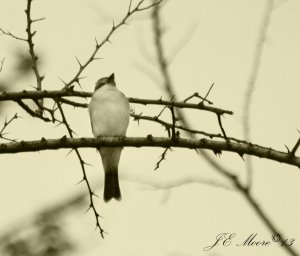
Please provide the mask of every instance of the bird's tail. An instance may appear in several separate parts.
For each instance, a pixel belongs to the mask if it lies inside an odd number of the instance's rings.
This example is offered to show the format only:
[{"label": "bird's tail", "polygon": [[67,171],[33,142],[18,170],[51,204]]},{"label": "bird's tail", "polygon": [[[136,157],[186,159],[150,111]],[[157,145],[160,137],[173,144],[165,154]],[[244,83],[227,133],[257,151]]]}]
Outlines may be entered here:
[{"label": "bird's tail", "polygon": [[117,200],[121,200],[121,193],[119,185],[118,175],[118,171],[115,171],[111,172],[111,171],[105,173],[104,192],[104,201],[107,202],[114,198]]}]

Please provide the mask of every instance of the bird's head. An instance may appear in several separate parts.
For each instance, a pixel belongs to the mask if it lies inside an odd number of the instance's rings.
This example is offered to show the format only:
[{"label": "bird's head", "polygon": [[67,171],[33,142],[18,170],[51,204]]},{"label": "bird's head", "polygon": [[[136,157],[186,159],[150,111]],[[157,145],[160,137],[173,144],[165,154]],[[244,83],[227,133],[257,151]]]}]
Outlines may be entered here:
[{"label": "bird's head", "polygon": [[95,91],[102,87],[102,86],[107,85],[116,86],[114,75],[114,73],[113,73],[108,77],[100,78],[96,83],[95,87]]}]

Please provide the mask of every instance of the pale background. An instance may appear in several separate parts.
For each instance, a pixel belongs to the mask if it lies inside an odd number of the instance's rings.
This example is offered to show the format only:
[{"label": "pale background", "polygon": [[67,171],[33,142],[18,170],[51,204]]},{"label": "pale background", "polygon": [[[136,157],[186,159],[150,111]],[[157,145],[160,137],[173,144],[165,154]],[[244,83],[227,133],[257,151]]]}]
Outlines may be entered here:
[{"label": "pale background", "polygon": [[[163,148],[125,148],[119,168],[121,173],[122,202],[105,204],[99,198],[97,206],[104,218],[99,220],[109,235],[103,241],[94,229],[94,217],[92,212],[85,214],[87,203],[63,221],[69,235],[76,243],[76,250],[71,255],[265,255],[287,255],[284,251],[275,245],[265,248],[217,247],[205,253],[202,248],[213,243],[217,234],[224,232],[236,232],[241,242],[252,233],[258,233],[259,239],[268,240],[271,235],[239,193],[230,189],[230,184],[216,173],[204,160],[191,150],[177,149],[167,155],[159,170],[153,171]],[[165,33],[163,39],[167,57],[171,58],[170,71],[178,99],[183,99],[195,92],[205,95],[211,84],[216,83],[209,97],[216,106],[234,111],[234,116],[225,116],[224,125],[228,135],[239,138],[243,137],[243,103],[249,78],[254,51],[265,4],[264,0],[190,0],[186,1],[170,0],[163,6],[162,17]],[[253,142],[284,151],[287,144],[291,149],[299,137],[300,121],[299,116],[300,48],[300,0],[295,0],[275,1],[267,34],[251,110],[251,133]],[[110,28],[113,19],[118,22],[127,11],[128,1],[122,0],[104,1],[88,0],[84,1],[76,0],[52,1],[41,0],[33,2],[33,18],[47,18],[33,26],[38,32],[35,38],[36,50],[42,59],[41,74],[45,73],[44,88],[49,90],[60,89],[63,85],[59,79],[70,80],[77,70],[76,56],[82,61],[86,60],[94,48],[94,38],[102,40]],[[1,166],[0,191],[0,233],[30,221],[36,213],[74,195],[86,190],[85,184],[75,185],[83,176],[75,154],[67,155],[67,150],[9,155],[0,155]],[[104,45],[98,56],[105,59],[93,63],[84,73],[85,79],[81,81],[84,91],[93,91],[95,80],[115,72],[117,85],[128,97],[159,98],[166,95],[162,86],[162,81],[155,59],[150,11],[137,14],[127,25],[113,35],[111,44]],[[300,199],[300,176],[299,169],[272,161],[253,158],[254,171],[253,190],[254,196],[273,221],[288,238],[296,238],[293,248],[300,252]],[[58,138],[67,133],[63,126],[55,127],[32,118],[11,103],[2,104],[1,121],[17,112],[25,118],[16,120],[9,128],[11,137],[26,140],[45,138]],[[0,39],[0,58],[6,58],[0,77],[2,83],[11,84],[10,90],[31,89],[35,81],[33,76],[19,77],[16,72],[16,52],[27,49],[25,43],[3,36]],[[20,36],[24,36],[26,1],[12,0],[0,0],[0,26]],[[87,162],[94,166],[88,167],[89,177],[101,196],[103,175],[100,159],[95,149],[79,150]],[[87,110],[67,108],[69,122],[79,137],[92,137]],[[194,128],[211,132],[220,132],[214,115],[192,110],[185,113]],[[163,127],[147,122],[137,123],[131,120],[127,136],[166,136]],[[245,163],[236,154],[224,153],[215,160],[228,167],[241,177],[245,177]],[[161,110],[156,107],[132,105],[135,111],[155,115]],[[169,190],[157,188],[171,186],[185,180],[189,181],[183,185]]]}]

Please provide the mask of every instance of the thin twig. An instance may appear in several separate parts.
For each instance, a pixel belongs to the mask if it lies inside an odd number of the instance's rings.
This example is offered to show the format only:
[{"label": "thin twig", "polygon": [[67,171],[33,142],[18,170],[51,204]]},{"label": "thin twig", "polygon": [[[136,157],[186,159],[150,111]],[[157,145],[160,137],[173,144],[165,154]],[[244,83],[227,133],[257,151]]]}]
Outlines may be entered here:
[{"label": "thin twig", "polygon": [[1,130],[0,131],[0,138],[11,142],[18,142],[14,139],[10,139],[4,136],[5,135],[7,134],[3,132],[5,131],[5,129],[15,120],[19,118],[18,114],[16,113],[15,115],[10,118],[12,119],[7,120],[6,118],[5,121]]},{"label": "thin twig", "polygon": [[166,155],[167,151],[171,148],[166,148],[162,154],[161,155],[159,160],[156,164],[155,168],[153,169],[155,170],[159,169],[160,165],[162,161],[166,160]]},{"label": "thin twig", "polygon": [[174,110],[174,106],[172,105],[170,105],[169,108],[171,112],[172,119],[171,132],[172,130],[171,137],[174,142],[176,139],[176,119]]},{"label": "thin twig", "polygon": [[[259,71],[262,59],[262,55],[264,47],[265,41],[266,36],[270,21],[271,14],[273,9],[274,0],[266,0],[266,4],[261,25],[260,28],[258,37],[255,48],[250,75],[245,95],[244,102],[243,113],[244,111],[243,119],[243,123],[244,139],[251,142],[250,127],[250,114],[251,106],[253,99],[253,95],[255,90],[255,86]],[[247,184],[248,188],[251,188],[252,182],[252,176],[253,170],[251,158],[247,158],[246,161],[247,180]]]},{"label": "thin twig", "polygon": [[25,41],[26,43],[27,39],[22,38],[15,35],[8,31],[4,31],[1,27],[0,30],[2,33],[1,35],[5,35],[13,38],[18,40]]},{"label": "thin twig", "polygon": [[183,100],[184,103],[185,101],[185,103],[194,98],[198,98],[202,100],[202,101],[206,101],[208,103],[212,105],[213,103],[210,101],[201,96],[200,96],[198,92],[195,92],[195,93]]},{"label": "thin twig", "polygon": [[227,142],[227,140],[229,140],[225,132],[225,130],[222,124],[221,117],[221,115],[217,115],[218,123],[223,135]]},{"label": "thin twig", "polygon": [[[132,113],[131,116],[137,121],[142,120],[154,122],[160,124],[165,127],[166,130],[168,130],[172,128],[172,124],[160,119],[156,116],[144,116],[146,115]],[[186,132],[194,134],[198,134],[206,136],[212,139],[213,138],[220,138],[225,139],[225,137],[221,134],[215,134],[202,131],[193,129],[187,128],[181,125],[175,125],[175,128]],[[238,139],[233,137],[226,137],[230,140],[242,143],[248,143],[244,140]]]},{"label": "thin twig", "polygon": [[[208,97],[214,85],[214,84],[213,82],[209,89],[204,98],[202,101],[202,102],[207,101],[207,97]],[[211,104],[212,104],[212,103],[211,102]]]},{"label": "thin twig", "polygon": [[3,67],[5,59],[6,58],[2,58],[0,65],[0,72],[2,72]]}]

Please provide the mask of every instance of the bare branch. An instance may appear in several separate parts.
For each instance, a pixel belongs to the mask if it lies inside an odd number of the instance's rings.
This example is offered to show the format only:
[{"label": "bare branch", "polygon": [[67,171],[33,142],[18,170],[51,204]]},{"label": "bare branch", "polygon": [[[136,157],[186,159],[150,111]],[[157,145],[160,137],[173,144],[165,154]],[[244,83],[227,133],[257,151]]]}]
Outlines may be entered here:
[{"label": "bare branch", "polygon": [[4,136],[7,135],[4,132],[9,125],[15,120],[19,118],[19,115],[18,117],[17,113],[7,121],[7,119],[5,119],[5,121],[1,130],[0,131],[0,138],[11,142],[16,142],[16,140],[14,139],[10,139]]},{"label": "bare branch", "polygon": [[35,111],[33,110],[21,100],[17,100],[16,102],[17,102],[19,106],[23,109],[30,115],[33,117],[36,117],[46,122],[50,122],[51,120],[48,118],[43,116],[41,112],[39,111]]},{"label": "bare branch", "polygon": [[[243,117],[244,131],[244,137],[246,141],[251,141],[250,130],[250,115],[251,105],[253,98],[253,94],[255,90],[255,86],[261,64],[262,54],[264,46],[267,30],[269,26],[270,19],[274,4],[274,0],[266,0],[266,4],[263,16],[263,19],[260,28],[258,37],[255,48],[250,75],[245,95],[244,104],[244,113]],[[246,162],[246,167],[248,176],[247,178],[248,186],[250,189],[252,182],[252,162],[250,157]]]},{"label": "bare branch", "polygon": [[161,155],[159,160],[156,164],[155,168],[153,169],[155,170],[159,169],[160,165],[161,162],[165,160],[166,160],[166,155],[167,151],[171,148],[166,148],[162,154]]},{"label": "bare branch", "polygon": [[0,154],[9,153],[32,152],[44,150],[51,150],[71,148],[75,149],[80,148],[98,148],[102,146],[109,147],[159,147],[168,148],[173,147],[195,149],[207,149],[216,152],[220,152],[224,151],[229,152],[234,152],[240,155],[244,155],[245,154],[276,161],[299,167],[300,169],[300,157],[294,156],[288,153],[279,151],[258,145],[249,143],[241,143],[229,141],[222,141],[203,139],[193,139],[177,138],[174,142],[171,138],[157,137],[153,137],[150,135],[146,137],[102,137],[98,139],[90,138],[66,138],[65,136],[59,139],[48,139],[42,138],[41,140],[33,141],[25,141],[0,144]]},{"label": "bare branch", "polygon": [[[0,101],[7,101],[11,100],[16,101],[22,99],[33,99],[52,98],[52,99],[64,97],[75,97],[88,98],[92,96],[92,93],[88,92],[77,91],[69,90],[65,91],[61,90],[53,91],[48,91],[45,90],[41,91],[33,91],[11,92],[0,92]],[[233,113],[232,111],[205,105],[203,104],[196,104],[180,102],[170,101],[159,99],[158,100],[150,99],[128,98],[129,102],[132,103],[146,105],[173,105],[177,108],[184,108],[197,109],[206,111],[221,115],[226,114],[232,115]]]},{"label": "bare branch", "polygon": [[[41,91],[42,89],[42,81],[44,78],[44,76],[41,76],[37,65],[38,57],[35,52],[34,48],[33,37],[36,33],[36,31],[32,32],[32,28],[31,25],[34,21],[31,18],[31,6],[32,0],[27,0],[27,7],[25,11],[26,14],[27,26],[26,30],[27,34],[27,40],[26,40],[28,44],[29,50],[30,55],[32,60],[32,68],[34,72],[36,79],[37,86],[36,87],[38,91]],[[42,101],[41,100],[40,104],[43,105]],[[42,19],[37,19],[39,20],[34,20],[37,21]]]},{"label": "bare branch", "polygon": [[0,35],[5,35],[21,41],[25,41],[26,43],[27,39],[22,38],[15,35],[8,31],[6,31],[1,28],[0,27],[0,31],[3,33]]},{"label": "bare branch", "polygon": [[[154,122],[160,124],[165,127],[166,130],[170,130],[172,128],[172,124],[158,118],[160,117],[156,116],[147,116],[140,114],[131,113],[130,115],[137,121],[142,120]],[[176,129],[184,131],[188,133],[195,134],[203,135],[209,137],[210,139],[215,138],[227,139],[220,133],[216,134],[210,133],[198,130],[187,128],[181,125],[175,125],[175,127]],[[242,143],[250,143],[243,140],[232,137],[228,137],[227,135],[227,138],[228,140]]]},{"label": "bare branch", "polygon": [[198,98],[202,100],[203,102],[205,101],[211,105],[213,104],[212,102],[201,96],[200,96],[198,92],[195,92],[195,93],[183,100],[183,102],[187,102],[192,99],[194,98]]},{"label": "bare branch", "polygon": [[221,115],[217,115],[219,125],[223,135],[227,142],[228,139],[227,134],[226,136],[225,129],[223,127],[221,119]]},{"label": "bare branch", "polygon": [[1,61],[0,66],[0,72],[2,72],[3,67],[5,59],[4,57]]},{"label": "bare branch", "polygon": [[140,11],[151,9],[153,7],[158,5],[162,2],[165,0],[161,0],[153,1],[153,4],[150,5],[145,7],[140,8],[140,5],[145,1],[143,0],[137,5],[137,10]]},{"label": "bare branch", "polygon": [[[88,191],[89,195],[90,203],[88,210],[91,209],[92,209],[95,216],[96,222],[96,228],[98,228],[100,232],[101,237],[104,238],[104,234],[105,232],[102,228],[100,224],[99,219],[100,216],[98,212],[97,211],[93,198],[95,195],[88,180],[85,167],[86,164],[82,158],[78,148],[73,148],[75,151],[77,156],[80,163],[83,174],[83,180],[85,181]],[[62,117],[63,122],[69,134],[70,138],[74,139],[73,138],[73,131],[69,125],[67,121],[63,110],[61,105],[59,101],[57,101],[58,108]]]},{"label": "bare branch", "polygon": [[106,36],[99,44],[96,38],[96,43],[94,51],[92,53],[88,59],[84,64],[81,64],[77,72],[71,80],[65,85],[64,90],[65,90],[73,84],[73,83],[78,82],[78,80],[82,73],[90,63],[94,61],[96,58],[96,56],[101,47],[110,41],[111,36],[121,27],[126,24],[126,23],[131,16],[136,13],[139,12],[149,9],[155,6],[160,4],[163,0],[156,1],[155,3],[149,5],[144,7],[140,7],[144,0],[141,0],[136,6],[136,7],[131,10],[132,1],[129,2],[129,6],[128,10],[126,14],[121,21],[117,24],[115,24],[114,21],[111,29]]},{"label": "bare branch", "polygon": [[[209,89],[204,98],[202,101],[202,102],[207,101],[207,97],[208,97],[214,85],[214,84],[213,82]],[[209,101],[208,100],[208,102],[209,102]],[[211,103],[210,102],[210,104],[211,104]]]}]

